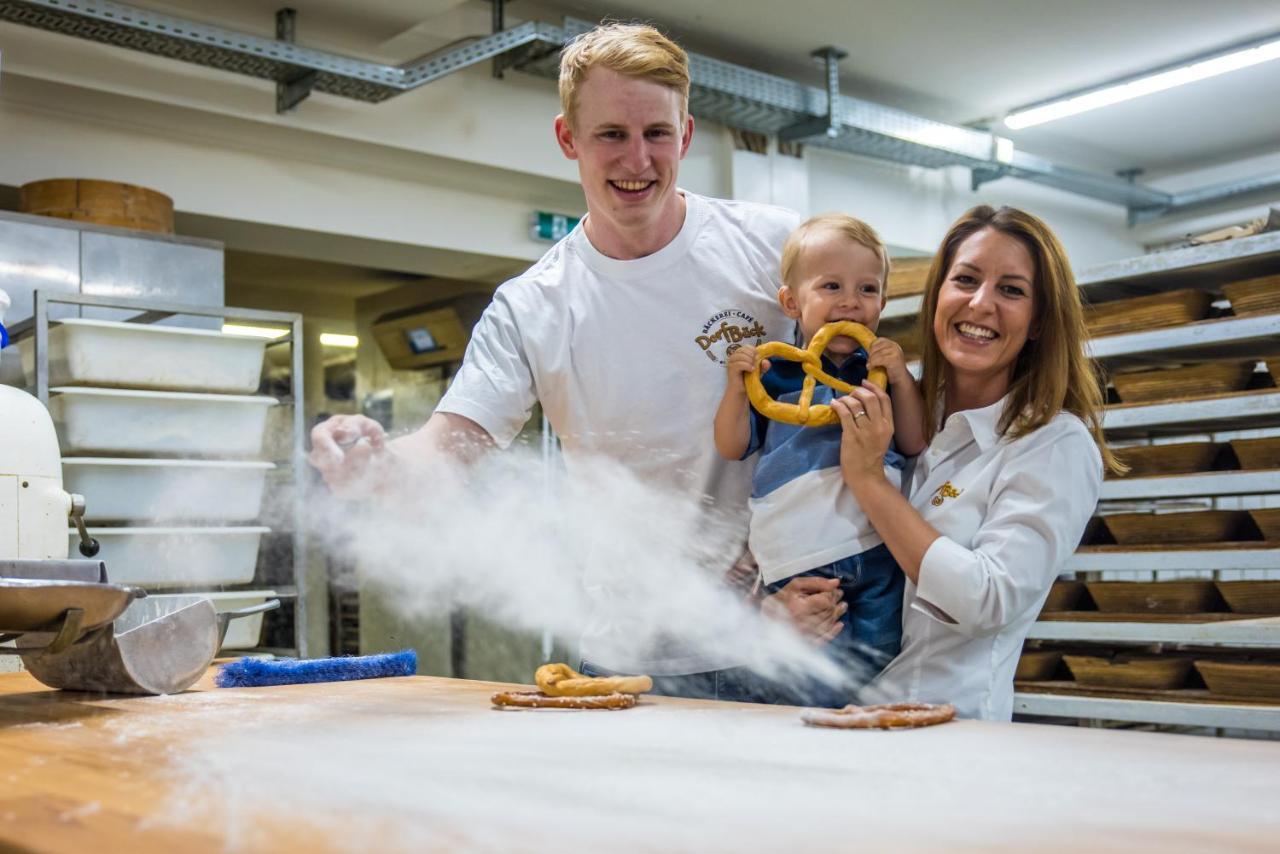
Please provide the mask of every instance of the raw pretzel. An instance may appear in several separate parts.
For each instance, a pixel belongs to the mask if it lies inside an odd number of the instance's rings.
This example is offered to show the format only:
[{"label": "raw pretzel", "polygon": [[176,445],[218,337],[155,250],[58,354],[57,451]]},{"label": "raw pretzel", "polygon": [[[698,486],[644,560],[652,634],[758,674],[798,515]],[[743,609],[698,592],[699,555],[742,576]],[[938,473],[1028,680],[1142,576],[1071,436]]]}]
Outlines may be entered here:
[{"label": "raw pretzel", "polygon": [[[759,412],[770,419],[803,426],[821,426],[839,423],[839,417],[827,404],[810,405],[817,381],[846,394],[854,387],[824,372],[821,366],[821,356],[832,338],[841,335],[853,338],[868,351],[876,339],[875,335],[863,325],[849,321],[841,321],[826,324],[819,329],[805,350],[780,342],[768,342],[757,347],[755,370],[744,374],[745,387],[750,401]],[[760,364],[769,357],[779,357],[801,363],[805,376],[799,400],[794,404],[779,402],[770,397],[764,388],[760,375]],[[869,380],[883,388],[887,385],[887,374],[882,368],[873,368],[868,375]]]},{"label": "raw pretzel", "polygon": [[549,696],[541,692],[500,692],[492,695],[491,700],[495,706],[506,707],[558,708],[567,709],[600,709],[613,710],[631,708],[637,703],[636,694],[620,693],[612,693],[595,696]]},{"label": "raw pretzel", "polygon": [[887,729],[913,728],[945,723],[953,719],[956,712],[954,705],[904,702],[899,703],[863,706],[850,705],[838,710],[806,709],[801,714],[802,721],[808,725],[838,728]]},{"label": "raw pretzel", "polygon": [[563,663],[551,663],[539,667],[535,674],[535,682],[543,694],[555,697],[595,697],[617,693],[626,694],[638,694],[650,691],[653,686],[652,679],[648,676],[629,676],[587,677],[575,671]]}]

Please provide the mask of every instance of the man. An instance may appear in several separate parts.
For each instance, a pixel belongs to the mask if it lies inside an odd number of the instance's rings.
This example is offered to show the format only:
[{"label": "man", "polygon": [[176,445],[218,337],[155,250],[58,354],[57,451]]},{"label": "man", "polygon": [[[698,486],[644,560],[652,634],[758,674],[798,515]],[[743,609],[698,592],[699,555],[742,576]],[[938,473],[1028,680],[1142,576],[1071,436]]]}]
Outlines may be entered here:
[{"label": "man", "polygon": [[[473,333],[462,367],[429,421],[419,431],[386,444],[396,455],[421,460],[442,453],[467,463],[493,447],[507,447],[538,401],[562,442],[568,475],[590,455],[610,456],[649,482],[705,497],[712,505],[742,517],[750,487],[751,463],[723,461],[715,451],[710,418],[725,383],[724,359],[732,345],[789,338],[793,327],[777,305],[780,248],[800,217],[781,208],[704,198],[677,189],[678,167],[692,140],[694,121],[688,113],[689,65],[684,51],[651,27],[614,24],[594,29],[565,47],[560,74],[562,113],[555,120],[556,139],[565,156],[577,162],[589,213],[580,226],[525,273],[501,286]],[[735,700],[725,672],[742,661],[715,660],[696,650],[662,643],[661,649],[639,649],[620,626],[595,620],[580,642],[585,673],[650,673],[662,693]],[[362,478],[386,440],[378,424],[358,415],[333,418],[313,430],[312,462],[339,494]],[[835,625],[834,593],[815,585],[806,605],[798,598],[792,612],[809,607],[815,634],[824,635]],[[727,571],[736,555],[729,554],[719,570]]]}]

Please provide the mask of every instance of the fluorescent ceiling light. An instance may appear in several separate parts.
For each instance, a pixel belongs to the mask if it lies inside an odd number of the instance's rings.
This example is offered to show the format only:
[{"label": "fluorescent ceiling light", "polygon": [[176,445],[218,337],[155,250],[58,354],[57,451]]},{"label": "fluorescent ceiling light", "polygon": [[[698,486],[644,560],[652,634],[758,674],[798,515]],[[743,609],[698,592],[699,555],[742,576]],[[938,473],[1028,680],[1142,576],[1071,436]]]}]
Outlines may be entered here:
[{"label": "fluorescent ceiling light", "polygon": [[272,339],[277,339],[289,333],[287,328],[264,327],[225,323],[222,327],[222,333],[242,335]]},{"label": "fluorescent ceiling light", "polygon": [[354,335],[350,335],[333,333],[321,333],[320,338],[321,345],[340,348],[354,348],[358,346],[358,337]]},{"label": "fluorescent ceiling light", "polygon": [[995,137],[995,160],[1000,163],[1005,164],[1012,164],[1014,158],[1015,148],[1013,141],[1007,138],[1001,137]]},{"label": "fluorescent ceiling light", "polygon": [[1267,40],[1257,41],[1210,56],[1153,72],[1014,112],[1005,118],[1005,124],[1012,129],[1021,129],[1165,90],[1280,58],[1280,38],[1271,35]]}]

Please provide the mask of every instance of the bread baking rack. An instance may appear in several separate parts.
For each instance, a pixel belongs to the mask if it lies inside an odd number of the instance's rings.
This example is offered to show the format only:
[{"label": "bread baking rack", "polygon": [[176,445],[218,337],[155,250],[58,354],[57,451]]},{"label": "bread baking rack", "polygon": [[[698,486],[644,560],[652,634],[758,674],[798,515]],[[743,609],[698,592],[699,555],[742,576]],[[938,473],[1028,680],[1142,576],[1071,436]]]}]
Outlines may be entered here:
[{"label": "bread baking rack", "polygon": [[[240,322],[286,327],[289,332],[271,342],[269,346],[288,346],[290,350],[289,393],[278,400],[281,406],[290,408],[288,447],[275,449],[281,456],[272,472],[274,485],[288,490],[290,507],[286,511],[290,584],[271,584],[270,598],[281,599],[290,604],[293,617],[293,645],[275,648],[268,651],[301,657],[308,655],[307,622],[308,600],[305,581],[307,561],[303,507],[305,476],[303,377],[302,317],[298,313],[256,310],[213,305],[201,305],[38,291],[33,294],[33,315],[10,330],[15,338],[30,336],[34,343],[33,393],[47,405],[50,397],[50,305],[132,312],[129,322],[148,324],[171,317],[210,319],[214,322]],[[263,587],[262,583],[234,585],[214,585],[220,591]],[[166,593],[196,592],[167,585]],[[207,584],[198,589],[207,592]]]}]

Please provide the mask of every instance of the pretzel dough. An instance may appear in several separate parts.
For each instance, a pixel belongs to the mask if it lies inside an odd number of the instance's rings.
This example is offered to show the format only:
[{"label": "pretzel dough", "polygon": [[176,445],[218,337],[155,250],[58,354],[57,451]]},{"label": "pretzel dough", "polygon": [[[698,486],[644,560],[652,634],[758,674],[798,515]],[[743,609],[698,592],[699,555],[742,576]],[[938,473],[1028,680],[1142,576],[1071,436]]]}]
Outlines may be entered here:
[{"label": "pretzel dough", "polygon": [[631,708],[638,702],[635,694],[612,693],[595,696],[549,696],[541,692],[499,692],[492,695],[491,700],[494,705],[500,707],[521,707],[575,709],[600,709],[613,710]]},{"label": "pretzel dough", "polygon": [[650,676],[632,676],[586,677],[562,663],[551,663],[539,667],[535,674],[535,682],[543,694],[555,697],[595,697],[617,693],[626,694],[640,694],[652,690],[653,684]]},{"label": "pretzel dough", "polygon": [[850,705],[838,710],[806,709],[801,714],[802,721],[807,725],[837,728],[872,729],[893,729],[922,727],[949,722],[954,718],[956,711],[952,704],[899,703],[864,706]]},{"label": "pretzel dough", "polygon": [[[826,324],[819,329],[806,349],[800,349],[782,342],[768,342],[756,348],[756,370],[744,374],[744,381],[749,400],[758,411],[770,419],[803,426],[825,426],[839,423],[839,417],[827,404],[810,405],[817,381],[846,394],[853,390],[852,386],[824,372],[821,367],[821,356],[832,338],[843,335],[853,338],[867,351],[876,339],[875,335],[863,325],[849,321],[839,321]],[[776,356],[801,363],[805,376],[799,400],[796,404],[779,402],[770,397],[764,388],[760,376],[760,366],[765,359]],[[874,368],[869,373],[867,379],[884,389],[887,384],[887,374],[882,368]]]}]

